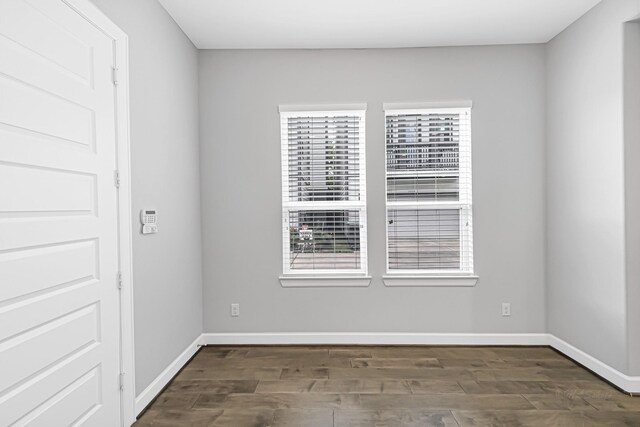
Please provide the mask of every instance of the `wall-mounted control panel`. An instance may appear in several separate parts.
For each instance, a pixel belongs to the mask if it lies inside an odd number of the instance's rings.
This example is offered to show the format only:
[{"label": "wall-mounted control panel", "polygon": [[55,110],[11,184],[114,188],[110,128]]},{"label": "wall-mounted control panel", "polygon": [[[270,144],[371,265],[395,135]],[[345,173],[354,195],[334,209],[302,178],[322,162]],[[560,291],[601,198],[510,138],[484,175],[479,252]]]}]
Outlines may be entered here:
[{"label": "wall-mounted control panel", "polygon": [[143,209],[140,213],[140,218],[142,226],[142,234],[153,234],[158,232],[157,218],[158,214],[156,209]]}]

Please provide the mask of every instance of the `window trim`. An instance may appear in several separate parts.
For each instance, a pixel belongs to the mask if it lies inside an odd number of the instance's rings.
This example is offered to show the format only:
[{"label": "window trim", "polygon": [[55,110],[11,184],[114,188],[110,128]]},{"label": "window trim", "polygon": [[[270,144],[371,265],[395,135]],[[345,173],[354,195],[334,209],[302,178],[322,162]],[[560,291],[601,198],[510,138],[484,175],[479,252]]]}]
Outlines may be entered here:
[{"label": "window trim", "polygon": [[[279,278],[283,287],[344,286],[368,286],[371,279],[368,275],[368,258],[366,176],[366,104],[307,105],[279,105],[281,152],[282,222],[282,274]],[[310,116],[343,116],[347,114],[359,117],[359,190],[360,200],[334,202],[328,201],[313,201],[293,202],[289,200],[289,177],[288,158],[289,140],[283,133],[283,120],[293,117]],[[290,244],[288,227],[289,223],[288,210],[358,210],[359,214],[360,234],[360,269],[291,270],[290,265]]]},{"label": "window trim", "polygon": [[359,274],[345,275],[329,275],[325,276],[317,275],[298,275],[293,274],[289,275],[283,275],[278,278],[282,287],[289,288],[318,287],[368,287],[373,277]]},{"label": "window trim", "polygon": [[458,274],[448,273],[447,275],[439,274],[401,275],[403,274],[387,274],[382,277],[385,286],[390,287],[475,287],[480,277],[473,274]]},{"label": "window trim", "polygon": [[[471,223],[471,229],[468,233],[469,258],[470,270],[395,270],[390,268],[389,257],[389,224],[388,177],[386,145],[387,141],[387,116],[401,114],[450,113],[466,113],[471,115],[472,101],[437,101],[435,102],[405,103],[383,103],[384,117],[384,144],[385,150],[384,163],[385,237],[385,273],[382,278],[385,285],[389,287],[406,286],[475,286],[479,278],[475,273],[473,251],[473,208],[472,189],[473,185],[472,170],[472,133],[468,138],[459,140],[460,152],[463,149],[468,150],[468,163],[466,167],[469,177],[466,190],[468,194],[468,203],[457,201],[423,202],[399,201],[391,202],[393,207],[409,206],[413,207],[419,205],[430,206],[426,209],[462,209],[468,206]],[[462,253],[464,236],[461,231],[460,242]],[[459,230],[463,230],[462,215],[460,216],[461,226]],[[471,117],[468,124],[471,126]]]},{"label": "window trim", "polygon": [[383,103],[383,109],[385,112],[394,110],[398,111],[415,110],[419,111],[428,110],[460,109],[472,108],[472,101],[468,100],[443,100],[441,101],[411,102],[405,102]]}]

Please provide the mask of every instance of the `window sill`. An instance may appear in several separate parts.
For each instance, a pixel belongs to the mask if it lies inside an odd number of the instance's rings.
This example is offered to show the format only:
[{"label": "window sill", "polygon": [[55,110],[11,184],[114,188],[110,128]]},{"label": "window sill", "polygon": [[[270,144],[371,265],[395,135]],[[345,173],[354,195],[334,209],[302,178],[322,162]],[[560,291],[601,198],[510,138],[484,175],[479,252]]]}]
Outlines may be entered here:
[{"label": "window sill", "polygon": [[282,287],[290,288],[313,287],[369,287],[372,278],[369,276],[340,276],[332,275],[330,276],[280,276],[279,279]]},{"label": "window sill", "polygon": [[438,276],[416,275],[387,275],[382,277],[386,287],[474,287],[480,277],[471,275],[448,275]]}]

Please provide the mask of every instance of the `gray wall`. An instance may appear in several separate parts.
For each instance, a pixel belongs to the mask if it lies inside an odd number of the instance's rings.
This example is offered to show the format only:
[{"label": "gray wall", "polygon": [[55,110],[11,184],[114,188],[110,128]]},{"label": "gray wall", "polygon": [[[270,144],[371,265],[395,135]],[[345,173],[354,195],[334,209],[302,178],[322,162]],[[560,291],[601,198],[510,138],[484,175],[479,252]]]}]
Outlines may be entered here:
[{"label": "gray wall", "polygon": [[[542,45],[491,47],[373,50],[271,51],[200,51],[200,114],[204,281],[204,332],[545,332],[544,279],[544,202],[545,53]],[[473,100],[473,150],[475,266],[481,282],[474,288],[385,288],[380,278],[385,266],[384,124],[382,103],[435,100]],[[278,279],[282,269],[281,241],[281,183],[279,119],[278,104],[344,103],[367,102],[367,173],[369,245],[369,270],[374,279],[369,288],[281,288]],[[501,318],[501,302],[512,302],[512,318]],[[229,303],[241,303],[241,317],[229,317]]]},{"label": "gray wall", "polygon": [[202,332],[202,296],[198,142],[198,97],[197,50],[156,0],[93,0],[98,7],[128,34],[130,51],[131,160],[134,227],[138,229],[140,209],[155,208],[159,211],[159,234],[146,236],[133,232],[136,381],[136,392],[140,393],[158,375]]},{"label": "gray wall", "polygon": [[[202,260],[204,254],[204,331],[214,332],[551,332],[626,373],[640,375],[640,319],[634,303],[640,295],[640,272],[633,261],[640,252],[640,229],[630,220],[640,213],[635,184],[640,150],[637,146],[637,81],[638,59],[624,52],[635,52],[639,42],[637,26],[622,32],[621,23],[640,11],[638,0],[606,0],[547,45],[381,50],[268,51],[202,51],[200,55],[156,0],[92,0],[130,36],[133,217],[143,208],[154,207],[160,211],[160,234],[153,236],[134,235],[136,367],[136,390],[140,392],[202,331]],[[382,102],[473,100],[474,212],[475,266],[481,280],[475,288],[385,288],[379,278],[384,272],[384,151]],[[367,134],[369,269],[374,279],[369,288],[282,289],[277,279],[281,272],[279,104],[347,103],[368,102]],[[500,317],[500,302],[512,302],[513,317]],[[241,317],[229,318],[229,303],[241,303]],[[202,198],[203,238],[201,253],[199,190]],[[198,99],[200,94],[200,156],[198,161]]]},{"label": "gray wall", "polygon": [[629,345],[628,355],[629,365],[629,375],[640,375],[640,261],[640,220],[640,166],[640,22],[624,24],[624,93],[625,187],[626,256],[627,308],[628,317],[627,321]]},{"label": "gray wall", "polygon": [[636,0],[605,0],[551,41],[547,47],[547,294],[548,328],[549,332],[621,371],[627,373],[627,307],[625,273],[625,221],[623,103],[623,21],[638,15],[640,3]]}]

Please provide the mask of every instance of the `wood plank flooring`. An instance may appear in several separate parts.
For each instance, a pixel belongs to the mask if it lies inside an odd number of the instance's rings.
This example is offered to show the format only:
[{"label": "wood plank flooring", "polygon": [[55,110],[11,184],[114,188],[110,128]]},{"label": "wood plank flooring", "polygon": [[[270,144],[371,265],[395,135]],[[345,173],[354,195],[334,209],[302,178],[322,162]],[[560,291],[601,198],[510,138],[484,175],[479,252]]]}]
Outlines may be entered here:
[{"label": "wood plank flooring", "polygon": [[176,377],[137,422],[135,427],[158,426],[344,427],[455,426],[640,426],[640,398],[627,396],[565,357],[546,347],[388,347],[280,346],[232,347],[210,346],[202,349]]}]

